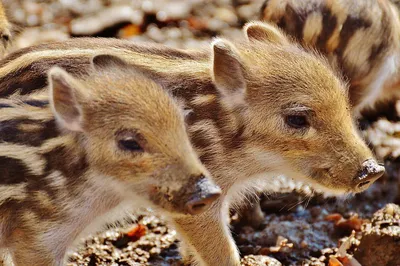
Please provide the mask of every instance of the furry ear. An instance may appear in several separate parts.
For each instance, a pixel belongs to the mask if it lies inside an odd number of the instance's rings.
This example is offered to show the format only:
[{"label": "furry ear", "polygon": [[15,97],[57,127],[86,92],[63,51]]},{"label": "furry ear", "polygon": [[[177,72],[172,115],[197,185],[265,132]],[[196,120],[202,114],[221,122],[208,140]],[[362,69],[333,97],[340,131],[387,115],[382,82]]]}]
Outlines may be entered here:
[{"label": "furry ear", "polygon": [[82,85],[74,78],[62,69],[54,66],[48,73],[49,82],[50,104],[56,119],[60,126],[69,130],[79,132],[83,131],[83,116],[81,103],[87,101]]},{"label": "furry ear", "polygon": [[100,55],[96,55],[92,58],[91,63],[95,70],[99,71],[104,70],[111,70],[116,67],[127,69],[131,66],[121,58],[117,56],[108,54],[98,54]]},{"label": "furry ear", "polygon": [[212,76],[214,83],[216,87],[219,91],[222,96],[230,98],[232,100],[232,104],[244,101],[244,96],[246,88],[246,83],[244,75],[243,67],[241,61],[239,53],[233,45],[229,42],[225,40],[219,39],[215,39],[212,44],[213,52],[213,67]]},{"label": "furry ear", "polygon": [[106,71],[110,73],[123,70],[130,74],[134,75],[138,75],[147,78],[151,80],[162,87],[165,87],[165,82],[164,77],[160,75],[151,70],[139,65],[129,62],[125,61],[125,59],[116,55],[106,54],[100,54],[94,56],[91,61],[91,64],[94,70],[99,72]]},{"label": "furry ear", "polygon": [[243,29],[248,40],[251,41],[262,41],[269,42],[277,44],[285,44],[289,43],[289,41],[287,37],[276,27],[270,24],[262,22],[250,22],[245,25]]}]

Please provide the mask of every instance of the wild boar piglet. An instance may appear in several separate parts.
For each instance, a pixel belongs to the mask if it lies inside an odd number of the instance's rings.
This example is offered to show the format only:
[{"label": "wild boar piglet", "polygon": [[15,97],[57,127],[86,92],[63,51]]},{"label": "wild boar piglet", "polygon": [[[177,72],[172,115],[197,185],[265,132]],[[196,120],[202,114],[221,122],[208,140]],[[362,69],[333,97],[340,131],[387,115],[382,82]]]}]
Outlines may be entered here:
[{"label": "wild boar piglet", "polygon": [[51,66],[59,64],[72,73],[86,76],[90,65],[90,59],[94,54],[109,53],[127,64],[126,68],[137,70],[163,85],[182,107],[190,140],[200,158],[212,175],[222,194],[209,209],[199,215],[173,218],[172,222],[181,239],[181,251],[185,262],[207,266],[219,265],[224,266],[240,265],[240,257],[229,231],[228,220],[229,207],[243,204],[248,193],[268,185],[277,175],[281,174],[300,180],[336,194],[362,192],[383,174],[384,168],[377,163],[369,149],[359,135],[351,114],[346,85],[337,73],[321,55],[307,51],[294,42],[276,27],[265,23],[253,22],[244,26],[244,33],[247,38],[231,41],[221,38],[214,39],[210,48],[193,51],[175,49],[159,45],[139,44],[117,39],[79,38],[57,43],[50,43],[27,48],[11,54],[0,62],[0,95],[11,95],[18,91],[22,93],[40,93],[47,85],[44,75]]},{"label": "wild boar piglet", "polygon": [[291,0],[266,0],[261,8],[260,19],[271,22],[276,24],[306,47],[312,47],[327,56],[331,64],[339,67],[350,83],[349,93],[353,114],[358,117],[362,112],[369,109],[379,102],[400,99],[400,78],[398,70],[400,48],[400,25],[399,10],[391,0],[307,0],[303,1]]},{"label": "wild boar piglet", "polygon": [[0,100],[0,247],[8,249],[16,265],[63,265],[66,251],[81,234],[92,228],[105,218],[117,218],[120,211],[129,210],[133,207],[151,207],[168,217],[183,217],[202,213],[218,198],[221,192],[197,157],[189,141],[180,109],[166,91],[152,81],[126,68],[121,61],[106,55],[98,55],[92,59],[92,70],[89,75],[75,77],[58,67],[51,68],[48,75],[49,83],[48,90],[26,95],[15,94]]}]

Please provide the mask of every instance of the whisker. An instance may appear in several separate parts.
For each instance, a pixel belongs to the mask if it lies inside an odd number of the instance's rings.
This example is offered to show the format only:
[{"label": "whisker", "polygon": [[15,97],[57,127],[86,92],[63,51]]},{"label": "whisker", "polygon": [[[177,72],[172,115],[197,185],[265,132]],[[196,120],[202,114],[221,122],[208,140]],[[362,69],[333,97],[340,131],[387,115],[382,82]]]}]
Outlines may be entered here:
[{"label": "whisker", "polygon": [[288,209],[289,210],[291,210],[296,207],[303,203],[306,199],[305,197],[303,200],[301,200]]}]

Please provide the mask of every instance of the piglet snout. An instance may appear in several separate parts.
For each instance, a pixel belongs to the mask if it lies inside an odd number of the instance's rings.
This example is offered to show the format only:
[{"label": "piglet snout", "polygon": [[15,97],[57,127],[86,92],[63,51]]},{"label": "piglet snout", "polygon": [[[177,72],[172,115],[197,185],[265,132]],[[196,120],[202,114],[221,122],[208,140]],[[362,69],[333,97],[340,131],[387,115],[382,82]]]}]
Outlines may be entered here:
[{"label": "piglet snout", "polygon": [[377,163],[374,159],[369,159],[365,161],[364,161],[362,165],[361,169],[355,178],[355,182],[356,190],[360,191],[360,192],[366,189],[373,183],[383,175],[385,171],[385,168],[381,165]]},{"label": "piglet snout", "polygon": [[186,208],[189,214],[194,215],[199,214],[207,210],[212,204],[216,200],[220,197],[221,193],[221,189],[216,185],[208,178],[202,175],[196,180],[198,180],[195,184],[195,190],[193,194],[185,205]]}]

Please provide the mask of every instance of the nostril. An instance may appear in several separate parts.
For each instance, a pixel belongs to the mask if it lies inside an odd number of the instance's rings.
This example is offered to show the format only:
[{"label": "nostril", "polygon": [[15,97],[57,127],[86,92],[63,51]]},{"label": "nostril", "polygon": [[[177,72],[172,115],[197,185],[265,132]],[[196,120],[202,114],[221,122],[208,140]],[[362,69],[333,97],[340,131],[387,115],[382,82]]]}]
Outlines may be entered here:
[{"label": "nostril", "polygon": [[207,210],[216,199],[219,198],[220,194],[221,193],[212,193],[214,194],[210,194],[205,197],[200,198],[196,198],[191,200],[187,203],[186,204],[187,212],[188,210],[189,214],[194,215],[199,214]]},{"label": "nostril", "polygon": [[361,170],[358,174],[356,178],[356,185],[357,189],[362,189],[366,188],[375,181],[383,175],[385,171],[385,168],[381,165],[378,164],[375,160],[371,159],[365,161],[362,165],[362,169]]},{"label": "nostril", "polygon": [[365,181],[360,183],[357,185],[358,188],[361,189],[366,186],[371,182],[369,181]]}]

